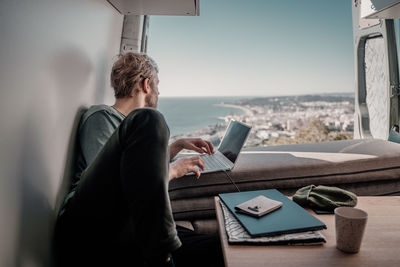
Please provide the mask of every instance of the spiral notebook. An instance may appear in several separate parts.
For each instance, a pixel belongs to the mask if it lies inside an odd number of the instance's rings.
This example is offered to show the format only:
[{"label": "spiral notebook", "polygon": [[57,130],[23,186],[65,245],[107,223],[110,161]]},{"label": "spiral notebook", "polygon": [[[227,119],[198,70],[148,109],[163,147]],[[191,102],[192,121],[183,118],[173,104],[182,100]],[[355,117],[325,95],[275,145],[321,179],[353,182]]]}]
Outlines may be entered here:
[{"label": "spiral notebook", "polygon": [[325,236],[318,231],[310,231],[295,233],[287,234],[283,234],[271,236],[251,237],[248,233],[238,221],[236,218],[223,203],[224,202],[219,201],[222,211],[224,219],[225,224],[225,228],[227,235],[229,244],[236,245],[244,244],[247,245],[320,245],[326,242]]}]

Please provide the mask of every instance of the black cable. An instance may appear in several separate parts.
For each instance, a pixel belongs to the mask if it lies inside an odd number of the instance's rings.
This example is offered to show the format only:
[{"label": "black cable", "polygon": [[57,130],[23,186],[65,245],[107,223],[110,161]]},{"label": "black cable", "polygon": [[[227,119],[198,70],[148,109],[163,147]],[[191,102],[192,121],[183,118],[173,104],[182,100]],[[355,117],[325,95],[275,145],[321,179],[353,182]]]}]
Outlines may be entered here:
[{"label": "black cable", "polygon": [[228,177],[231,182],[236,188],[238,192],[242,192],[240,190],[235,183],[231,177],[226,171],[227,170],[223,169],[222,170]]},{"label": "black cable", "polygon": [[222,167],[221,169],[227,176],[232,184],[234,185],[238,192],[242,192],[240,190],[231,177],[226,171],[224,165],[216,156],[215,158],[215,162],[217,165],[217,167]]}]

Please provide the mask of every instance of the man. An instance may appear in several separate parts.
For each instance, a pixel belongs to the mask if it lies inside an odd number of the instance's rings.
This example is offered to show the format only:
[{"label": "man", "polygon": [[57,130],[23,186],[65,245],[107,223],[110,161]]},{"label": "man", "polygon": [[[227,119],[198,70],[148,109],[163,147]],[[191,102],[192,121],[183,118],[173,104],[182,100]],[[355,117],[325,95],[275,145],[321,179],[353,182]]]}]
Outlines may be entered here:
[{"label": "man", "polygon": [[57,220],[55,239],[57,264],[67,266],[75,265],[88,266],[134,266],[174,266],[173,259],[182,266],[195,265],[208,257],[199,257],[199,252],[204,254],[207,249],[212,249],[208,258],[217,265],[222,263],[220,249],[216,240],[190,231],[181,227],[177,228],[183,243],[182,248],[172,216],[168,193],[168,181],[194,171],[198,179],[200,175],[199,169],[204,169],[204,164],[200,157],[184,158],[169,163],[183,148],[209,154],[214,152],[212,143],[201,139],[181,139],[168,146],[169,130],[162,115],[156,110],[159,92],[158,68],[155,62],[145,54],[129,53],[119,57],[112,68],[111,84],[114,89],[116,100],[115,104],[111,107],[105,105],[93,106],[83,115],[79,130],[79,139],[81,151],[77,162],[78,173]]}]

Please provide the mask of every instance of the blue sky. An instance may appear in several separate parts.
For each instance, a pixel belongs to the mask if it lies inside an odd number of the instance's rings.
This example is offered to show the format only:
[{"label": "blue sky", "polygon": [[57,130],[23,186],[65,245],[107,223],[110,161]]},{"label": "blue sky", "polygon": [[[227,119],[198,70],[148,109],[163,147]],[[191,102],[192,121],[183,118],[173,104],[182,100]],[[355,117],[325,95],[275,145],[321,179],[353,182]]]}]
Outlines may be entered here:
[{"label": "blue sky", "polygon": [[148,49],[148,53],[157,61],[160,68],[160,96],[253,96],[288,95],[316,93],[352,92],[354,88],[353,45],[351,6],[351,0],[247,0],[200,0],[200,17],[151,16]]}]

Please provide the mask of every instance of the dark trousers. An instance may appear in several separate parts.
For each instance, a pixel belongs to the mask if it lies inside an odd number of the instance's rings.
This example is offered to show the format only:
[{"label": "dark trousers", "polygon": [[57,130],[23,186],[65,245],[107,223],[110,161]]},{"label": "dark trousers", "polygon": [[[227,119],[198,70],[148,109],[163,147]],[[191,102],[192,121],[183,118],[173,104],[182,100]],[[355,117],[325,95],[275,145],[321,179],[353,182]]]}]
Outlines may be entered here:
[{"label": "dark trousers", "polygon": [[[137,109],[130,113],[113,134],[92,163],[82,174],[74,195],[65,206],[65,212],[59,216],[56,225],[54,244],[55,261],[57,266],[161,266],[169,252],[177,251],[181,244],[179,240],[172,215],[168,192],[169,153],[168,148],[169,130],[162,115],[154,109]],[[175,261],[179,262],[179,254]]]},{"label": "dark trousers", "polygon": [[219,238],[217,236],[213,236],[195,233],[194,231],[178,226],[177,225],[178,236],[182,242],[182,246],[178,249],[172,253],[173,258],[175,263],[177,267],[183,266],[194,267],[223,267],[224,265],[223,257]]}]

